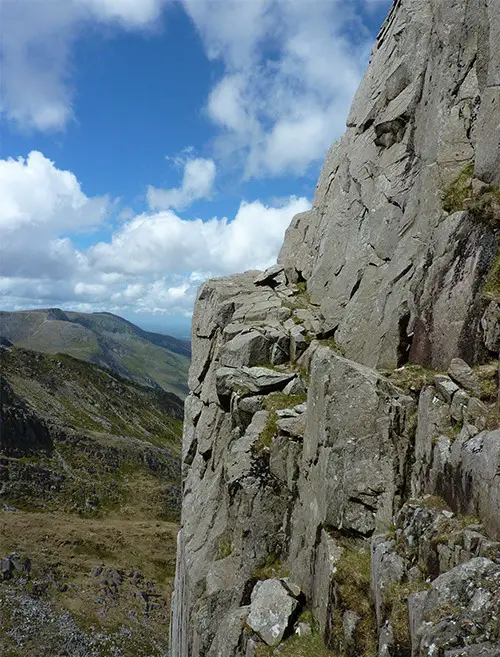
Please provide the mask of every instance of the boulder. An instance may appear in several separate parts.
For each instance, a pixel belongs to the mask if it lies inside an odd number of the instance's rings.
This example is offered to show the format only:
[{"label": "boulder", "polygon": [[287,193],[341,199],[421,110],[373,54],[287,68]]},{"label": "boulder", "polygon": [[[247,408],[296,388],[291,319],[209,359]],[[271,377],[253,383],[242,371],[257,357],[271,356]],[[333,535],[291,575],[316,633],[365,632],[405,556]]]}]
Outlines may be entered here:
[{"label": "boulder", "polygon": [[470,366],[466,362],[459,358],[455,358],[451,362],[448,372],[451,378],[463,388],[476,397],[480,396],[481,392],[481,383]]},{"label": "boulder", "polygon": [[250,613],[247,618],[247,623],[260,637],[268,646],[278,646],[291,623],[293,614],[297,607],[298,602],[290,593],[280,580],[272,579],[256,583],[251,595]]},{"label": "boulder", "polygon": [[217,368],[216,375],[216,384],[217,392],[220,397],[230,396],[232,392],[239,392],[259,394],[282,390],[289,382],[296,378],[296,374],[276,371],[265,367],[238,367],[234,368],[226,367]]},{"label": "boulder", "polygon": [[458,392],[459,388],[451,379],[450,377],[443,375],[436,375],[434,378],[434,383],[437,391],[441,394],[443,398],[446,402],[451,403],[453,397],[456,392]]},{"label": "boulder", "polygon": [[[442,575],[433,581],[429,591],[419,595],[418,613],[411,610],[413,651],[414,657],[426,657],[433,654],[451,655],[458,645],[468,642],[470,648],[475,644],[489,649],[495,646],[498,654],[498,620],[500,616],[500,598],[498,594],[500,583],[500,566],[485,558],[475,558]],[[479,650],[464,655],[482,654]],[[409,608],[415,607],[413,599]]]},{"label": "boulder", "polygon": [[268,338],[260,332],[256,330],[250,330],[249,332],[241,333],[233,338],[222,347],[220,352],[219,359],[221,365],[230,367],[251,366],[261,363],[269,362],[272,344]]},{"label": "boulder", "polygon": [[485,311],[481,320],[481,325],[484,336],[484,342],[487,349],[494,353],[498,354],[500,351],[500,303],[492,300]]},{"label": "boulder", "polygon": [[275,287],[280,284],[284,284],[286,281],[286,279],[283,266],[277,264],[272,266],[260,274],[254,280],[254,284],[257,286],[263,286],[267,285],[271,287]]}]

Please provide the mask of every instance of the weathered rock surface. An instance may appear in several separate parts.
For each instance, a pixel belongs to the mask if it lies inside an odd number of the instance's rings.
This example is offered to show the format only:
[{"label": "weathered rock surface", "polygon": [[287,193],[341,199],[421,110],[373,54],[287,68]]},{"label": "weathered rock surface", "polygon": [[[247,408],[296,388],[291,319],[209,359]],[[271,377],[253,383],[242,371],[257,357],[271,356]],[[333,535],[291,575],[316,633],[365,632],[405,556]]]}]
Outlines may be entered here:
[{"label": "weathered rock surface", "polygon": [[496,253],[493,232],[475,224],[462,212],[444,215],[441,204],[442,192],[474,158],[477,178],[491,183],[498,178],[498,89],[487,79],[497,79],[494,48],[487,45],[497,32],[498,0],[470,3],[455,0],[396,1],[374,47],[370,67],[354,99],[345,136],[329,150],[310,212],[294,217],[278,260],[290,277],[298,272],[307,282],[311,300],[319,305],[326,324],[348,357],[371,366],[395,367],[409,349],[420,362],[445,369],[454,356],[473,362],[481,346],[480,311],[477,294]]},{"label": "weathered rock surface", "polygon": [[[479,211],[477,191],[499,183],[498,164],[499,0],[396,0],[376,42],[369,68],[353,103],[345,136],[328,153],[311,210],[292,219],[276,267],[207,282],[200,288],[193,318],[193,355],[184,431],[184,503],[173,615],[171,657],[250,657],[275,641],[306,640],[294,619],[305,610],[313,616],[313,635],[339,654],[387,657],[476,657],[500,654],[497,599],[500,528],[500,440],[497,365],[478,366],[498,358],[500,330],[495,272],[498,226]],[[282,585],[285,573],[300,587],[300,597]],[[280,598],[275,626],[270,607],[274,593]]]},{"label": "weathered rock surface", "polygon": [[247,623],[260,637],[267,645],[274,646],[280,643],[291,621],[291,617],[297,606],[297,600],[292,597],[281,581],[271,579],[256,584],[251,596],[250,612],[247,618]]}]

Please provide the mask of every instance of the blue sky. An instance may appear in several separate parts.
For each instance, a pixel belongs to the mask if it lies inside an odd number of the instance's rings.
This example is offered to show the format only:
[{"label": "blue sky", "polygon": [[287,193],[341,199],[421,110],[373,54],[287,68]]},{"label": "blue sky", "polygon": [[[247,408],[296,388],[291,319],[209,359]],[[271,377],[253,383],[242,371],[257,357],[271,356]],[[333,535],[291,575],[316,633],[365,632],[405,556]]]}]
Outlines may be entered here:
[{"label": "blue sky", "polygon": [[267,266],[275,260],[285,229],[294,214],[309,208],[323,158],[331,142],[342,134],[350,102],[367,62],[370,48],[391,3],[385,0],[358,0],[349,3],[326,0],[105,0],[0,0],[0,38],[2,42],[0,191],[0,291],[3,309],[56,306],[86,311],[109,310],[155,330],[185,330],[197,287],[204,278]]}]

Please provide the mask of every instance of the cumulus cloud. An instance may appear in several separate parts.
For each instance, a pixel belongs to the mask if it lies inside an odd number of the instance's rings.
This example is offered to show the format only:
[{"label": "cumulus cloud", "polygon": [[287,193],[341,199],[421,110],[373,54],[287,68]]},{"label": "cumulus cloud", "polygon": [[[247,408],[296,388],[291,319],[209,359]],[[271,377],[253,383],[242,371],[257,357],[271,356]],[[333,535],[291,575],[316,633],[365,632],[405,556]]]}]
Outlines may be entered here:
[{"label": "cumulus cloud", "polygon": [[1,246],[0,276],[64,277],[67,269],[73,267],[78,258],[66,234],[92,231],[101,225],[107,217],[110,205],[107,198],[88,198],[73,173],[59,169],[40,152],[34,151],[26,158],[0,160],[0,242]]},{"label": "cumulus cloud", "polygon": [[209,271],[218,275],[232,273],[252,268],[264,269],[275,261],[286,228],[294,214],[307,210],[309,206],[308,199],[293,197],[279,207],[269,207],[258,201],[242,202],[233,220],[213,218],[207,221],[182,219],[171,211],[140,215],[116,231],[110,242],[102,242],[92,247],[87,254],[92,268],[108,272],[117,272],[131,276],[153,273],[160,274],[167,268],[169,272],[179,274],[198,270]]},{"label": "cumulus cloud", "polygon": [[195,158],[193,159],[188,159],[185,164],[182,184],[180,188],[164,189],[156,188],[152,186],[148,187],[147,197],[149,207],[153,210],[173,208],[179,210],[184,209],[196,200],[210,198],[215,180],[216,174],[216,166],[213,160],[201,158]]},{"label": "cumulus cloud", "polygon": [[39,152],[33,152],[25,159],[0,160],[0,197],[6,201],[0,208],[0,241],[2,248],[0,263],[0,293],[7,307],[66,305],[81,309],[88,308],[125,312],[190,314],[197,286],[206,278],[256,268],[262,269],[274,263],[286,229],[294,214],[310,208],[308,199],[292,197],[268,204],[257,201],[241,203],[233,218],[181,219],[173,210],[145,213],[118,221],[110,238],[85,249],[77,248],[77,233],[99,227],[108,216],[111,205],[107,199],[87,197],[73,173],[59,169]]},{"label": "cumulus cloud", "polygon": [[184,5],[201,35],[209,58],[223,61],[225,73],[212,90],[207,102],[207,111],[210,117],[222,130],[217,142],[218,154],[222,157],[239,156],[245,163],[245,176],[278,175],[288,172],[303,174],[310,164],[322,158],[331,141],[342,133],[349,105],[362,73],[371,37],[360,17],[358,4],[327,0],[306,1],[300,0],[225,0],[215,3],[205,0],[183,0]]},{"label": "cumulus cloud", "polygon": [[40,130],[55,130],[63,128],[73,115],[73,103],[74,91],[70,82],[71,62],[71,48],[82,27],[87,24],[100,24],[113,25],[123,29],[143,29],[153,24],[159,17],[163,6],[169,0],[75,0],[1,0],[1,38],[2,44],[0,64],[2,71],[2,95],[0,99],[0,112],[23,128],[34,128]]}]

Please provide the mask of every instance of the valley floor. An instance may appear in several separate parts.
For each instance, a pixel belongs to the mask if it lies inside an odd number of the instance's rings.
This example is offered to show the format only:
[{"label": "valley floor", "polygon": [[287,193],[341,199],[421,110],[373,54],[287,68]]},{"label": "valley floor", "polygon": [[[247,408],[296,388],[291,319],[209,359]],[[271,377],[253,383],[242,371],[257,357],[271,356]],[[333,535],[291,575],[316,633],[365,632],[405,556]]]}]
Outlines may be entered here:
[{"label": "valley floor", "polygon": [[79,518],[62,513],[39,513],[5,510],[0,513],[0,555],[16,555],[2,562],[3,583],[0,587],[0,612],[1,616],[0,653],[6,657],[52,657],[56,655],[88,656],[94,655],[133,656],[159,655],[165,652],[167,645],[171,583],[175,565],[176,524],[155,520],[128,520],[120,517],[100,519]]}]

